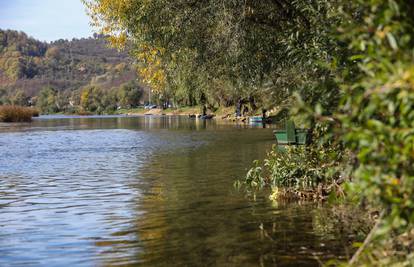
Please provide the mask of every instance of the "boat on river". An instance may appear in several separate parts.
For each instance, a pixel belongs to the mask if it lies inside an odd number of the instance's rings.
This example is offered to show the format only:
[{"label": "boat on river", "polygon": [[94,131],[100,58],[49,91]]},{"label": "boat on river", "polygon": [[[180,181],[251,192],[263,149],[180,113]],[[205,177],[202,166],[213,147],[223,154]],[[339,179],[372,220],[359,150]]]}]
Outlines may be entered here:
[{"label": "boat on river", "polygon": [[264,121],[262,116],[251,116],[253,117],[249,117],[249,122],[252,123],[262,123]]},{"label": "boat on river", "polygon": [[204,120],[206,120],[213,119],[215,115],[213,114],[207,114],[205,115],[201,115],[201,117],[200,118]]}]

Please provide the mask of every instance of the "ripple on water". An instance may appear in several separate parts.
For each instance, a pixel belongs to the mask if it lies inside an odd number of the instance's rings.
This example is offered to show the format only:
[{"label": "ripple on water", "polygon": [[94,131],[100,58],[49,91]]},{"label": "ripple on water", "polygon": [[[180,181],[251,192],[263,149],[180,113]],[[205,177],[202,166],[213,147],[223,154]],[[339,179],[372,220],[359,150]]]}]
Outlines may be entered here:
[{"label": "ripple on water", "polygon": [[242,129],[232,126],[218,126],[211,122],[170,117],[100,118],[39,119],[30,124],[6,126],[0,124],[0,265],[61,266],[133,265],[141,263],[147,266],[207,266],[211,265],[232,266],[284,265],[317,266],[314,254],[324,259],[345,255],[342,229],[323,224],[324,214],[318,206],[276,205],[260,194],[250,198],[233,188],[233,181],[245,174],[245,169],[255,159],[263,157],[274,141],[270,129]]},{"label": "ripple on water", "polygon": [[140,189],[131,186],[137,178],[137,174],[145,161],[154,151],[165,149],[170,144],[165,140],[142,131],[120,130],[85,130],[83,131],[34,131],[1,133],[0,138],[1,149],[0,168],[0,258],[0,265],[9,263],[34,265],[47,263],[68,264],[81,261],[92,263],[92,259],[105,249],[105,242],[125,244],[137,238],[132,233],[116,236],[111,233],[124,231],[131,228],[131,218],[137,218],[142,213],[133,206],[141,194]]}]

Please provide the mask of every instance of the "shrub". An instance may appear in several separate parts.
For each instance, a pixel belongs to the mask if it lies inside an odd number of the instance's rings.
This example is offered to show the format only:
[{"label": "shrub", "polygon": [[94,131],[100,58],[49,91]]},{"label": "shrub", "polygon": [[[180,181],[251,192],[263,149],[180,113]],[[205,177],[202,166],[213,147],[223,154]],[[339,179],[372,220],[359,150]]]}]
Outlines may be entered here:
[{"label": "shrub", "polygon": [[313,143],[308,146],[274,146],[265,159],[262,164],[258,161],[254,161],[254,166],[250,169],[242,183],[249,187],[254,188],[268,186],[273,187],[273,193],[271,198],[278,198],[325,199],[332,192],[343,192],[338,186],[345,181],[348,176],[344,170],[344,166],[350,163],[350,159],[347,151],[343,150],[342,143],[335,141],[336,137],[329,134],[334,126],[333,122],[318,122],[313,126],[312,135]]},{"label": "shrub", "polygon": [[5,106],[0,106],[0,122],[30,122],[32,119],[32,117],[39,116],[39,112],[35,109],[27,107],[16,106],[8,105],[3,105]]}]

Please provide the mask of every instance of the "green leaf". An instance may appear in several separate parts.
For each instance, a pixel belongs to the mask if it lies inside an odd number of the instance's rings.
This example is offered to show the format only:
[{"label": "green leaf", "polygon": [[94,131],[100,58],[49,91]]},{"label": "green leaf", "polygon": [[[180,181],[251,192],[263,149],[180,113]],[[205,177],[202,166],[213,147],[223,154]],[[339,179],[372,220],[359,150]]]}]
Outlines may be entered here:
[{"label": "green leaf", "polygon": [[391,32],[388,32],[386,35],[389,43],[392,49],[396,51],[397,49],[398,51],[398,46],[397,42],[395,38]]}]

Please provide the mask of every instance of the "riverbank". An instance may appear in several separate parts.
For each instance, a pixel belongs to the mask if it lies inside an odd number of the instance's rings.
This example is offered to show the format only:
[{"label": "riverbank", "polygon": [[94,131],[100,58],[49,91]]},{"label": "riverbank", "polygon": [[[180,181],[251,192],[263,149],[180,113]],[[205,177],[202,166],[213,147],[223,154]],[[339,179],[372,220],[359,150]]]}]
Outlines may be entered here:
[{"label": "riverbank", "polygon": [[[46,113],[41,115],[52,115],[85,116],[108,115],[142,116],[144,115],[165,116],[184,116],[194,118],[199,118],[202,114],[202,108],[199,106],[185,106],[185,107],[161,109],[162,108],[146,109],[142,107],[127,109],[122,109],[101,113],[97,113],[81,110],[77,110],[73,112]],[[258,109],[254,112],[247,113],[243,116],[236,116],[235,111],[236,109],[233,105],[228,107],[220,107],[216,109],[207,111],[208,118],[210,118],[222,121],[237,123],[248,123],[251,116],[262,116],[261,109]],[[266,124],[278,123],[282,121],[287,117],[288,113],[286,109],[274,108],[266,112]]]},{"label": "riverbank", "polygon": [[[116,110],[115,114],[122,115],[149,115],[184,116],[192,116],[197,117],[202,115],[201,107],[194,106],[196,107],[187,107],[173,108],[161,109],[157,108],[148,110],[143,108],[125,109]],[[214,111],[206,112],[211,116],[216,119],[229,121],[236,122],[248,122],[250,116],[260,116],[262,115],[260,111],[255,112],[247,114],[243,116],[235,116],[235,109],[234,105],[229,107],[220,107]],[[287,115],[285,111],[275,108],[266,113],[268,117],[270,123],[279,121]]]},{"label": "riverbank", "polygon": [[173,108],[163,109],[159,108],[151,109],[138,108],[128,109],[121,109],[116,111],[115,114],[124,115],[189,115],[196,114],[200,113],[200,108],[198,107],[184,107],[180,108]]}]

